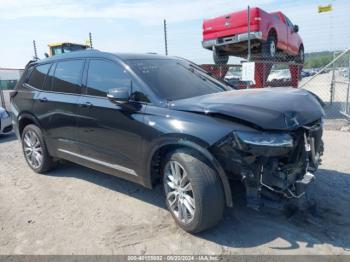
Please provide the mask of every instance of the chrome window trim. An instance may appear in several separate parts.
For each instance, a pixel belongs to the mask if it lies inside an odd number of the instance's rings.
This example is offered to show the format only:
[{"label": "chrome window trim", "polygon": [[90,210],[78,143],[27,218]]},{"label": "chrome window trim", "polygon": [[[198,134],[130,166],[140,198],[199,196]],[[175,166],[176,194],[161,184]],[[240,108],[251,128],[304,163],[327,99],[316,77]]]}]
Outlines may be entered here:
[{"label": "chrome window trim", "polygon": [[36,91],[44,93],[61,94],[66,95],[81,96],[81,93],[72,93],[60,92],[48,90],[42,90],[32,86],[27,83],[22,84],[28,88],[32,89]]}]

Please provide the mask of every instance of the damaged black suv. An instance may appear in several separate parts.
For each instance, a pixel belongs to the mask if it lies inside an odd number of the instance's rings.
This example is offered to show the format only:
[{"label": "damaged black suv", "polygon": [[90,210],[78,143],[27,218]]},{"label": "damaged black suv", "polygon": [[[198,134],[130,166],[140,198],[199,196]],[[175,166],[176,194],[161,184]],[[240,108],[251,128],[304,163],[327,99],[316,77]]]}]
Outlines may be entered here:
[{"label": "damaged black suv", "polygon": [[38,173],[44,173],[53,168],[60,158],[135,182],[151,189],[160,180],[164,186],[166,205],[179,226],[190,232],[199,232],[217,224],[222,216],[225,206],[232,206],[230,181],[239,180],[245,187],[247,205],[257,209],[264,203],[263,199],[276,200],[299,198],[304,195],[307,187],[313,181],[323,150],[322,137],[322,121],[324,113],[319,98],[305,90],[286,88],[233,90],[226,84],[214,78],[198,66],[186,60],[150,54],[141,55],[131,54],[113,54],[90,50],[69,53],[29,63],[11,98],[14,127],[22,143],[25,158],[29,166]]}]

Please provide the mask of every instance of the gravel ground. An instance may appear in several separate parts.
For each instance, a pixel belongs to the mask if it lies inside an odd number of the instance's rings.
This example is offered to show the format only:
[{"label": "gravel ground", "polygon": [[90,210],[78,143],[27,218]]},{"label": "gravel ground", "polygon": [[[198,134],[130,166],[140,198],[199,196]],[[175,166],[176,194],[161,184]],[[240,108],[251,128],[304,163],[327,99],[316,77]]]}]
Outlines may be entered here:
[{"label": "gravel ground", "polygon": [[61,165],[54,171],[46,175],[35,174],[27,165],[22,155],[20,145],[13,135],[0,138],[0,254],[189,254],[350,254],[350,153],[350,132],[332,131],[327,130],[324,137],[325,143],[325,152],[323,164],[317,174],[317,180],[309,195],[316,205],[305,212],[284,213],[265,210],[257,212],[244,207],[237,198],[234,208],[226,210],[224,218],[216,228],[195,236],[184,232],[175,225],[163,202],[162,188],[158,187],[153,191],[123,180],[71,164]]}]

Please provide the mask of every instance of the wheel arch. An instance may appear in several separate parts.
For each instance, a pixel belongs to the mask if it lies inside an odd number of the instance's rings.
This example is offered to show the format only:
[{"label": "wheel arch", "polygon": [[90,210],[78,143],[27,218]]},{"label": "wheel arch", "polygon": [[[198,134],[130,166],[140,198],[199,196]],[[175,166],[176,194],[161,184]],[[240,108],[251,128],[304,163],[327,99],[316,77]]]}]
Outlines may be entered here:
[{"label": "wheel arch", "polygon": [[145,183],[152,187],[153,185],[160,177],[161,156],[164,156],[170,152],[180,148],[186,148],[191,149],[195,151],[207,160],[219,175],[224,190],[225,200],[227,206],[232,207],[233,204],[232,199],[232,195],[230,186],[229,181],[224,170],[220,164],[210,152],[202,145],[193,141],[181,139],[180,140],[168,139],[170,140],[164,141],[154,148],[149,156],[147,163],[147,178],[148,182]]},{"label": "wheel arch", "polygon": [[303,43],[300,43],[299,45],[299,49],[298,49],[299,51],[302,47],[304,52],[305,52],[305,49]]},{"label": "wheel arch", "polygon": [[[300,62],[298,63],[302,64],[302,66],[299,66],[299,73],[300,75],[303,66],[304,66],[305,62],[305,49],[303,43],[300,43],[298,50],[298,54],[299,58],[297,62]],[[300,53],[302,49],[302,55],[301,57]]]},{"label": "wheel arch", "polygon": [[278,42],[278,36],[277,31],[274,27],[270,27],[269,32],[268,30],[267,38],[271,35],[275,36],[276,44],[277,46]]},{"label": "wheel arch", "polygon": [[18,116],[18,133],[21,138],[23,130],[27,125],[31,124],[34,124],[40,128],[41,128],[40,122],[39,121],[35,116],[30,113],[26,112],[22,113]]}]

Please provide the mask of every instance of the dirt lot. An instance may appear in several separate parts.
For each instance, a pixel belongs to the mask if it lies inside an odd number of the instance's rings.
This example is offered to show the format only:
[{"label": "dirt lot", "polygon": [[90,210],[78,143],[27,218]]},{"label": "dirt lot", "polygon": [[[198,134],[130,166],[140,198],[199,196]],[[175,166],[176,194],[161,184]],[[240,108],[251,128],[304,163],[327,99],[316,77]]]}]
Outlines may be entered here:
[{"label": "dirt lot", "polygon": [[316,202],[316,207],[308,211],[289,214],[267,211],[257,212],[244,207],[237,199],[235,207],[226,211],[224,218],[219,226],[207,232],[194,236],[184,232],[177,227],[164,207],[162,191],[159,187],[152,191],[126,181],[71,164],[63,165],[48,175],[36,175],[26,164],[21,151],[19,142],[12,136],[0,137],[0,254],[175,254],[326,254],[350,254],[350,132],[326,131],[324,136],[326,149],[323,164],[317,175],[317,180],[309,196]]}]

